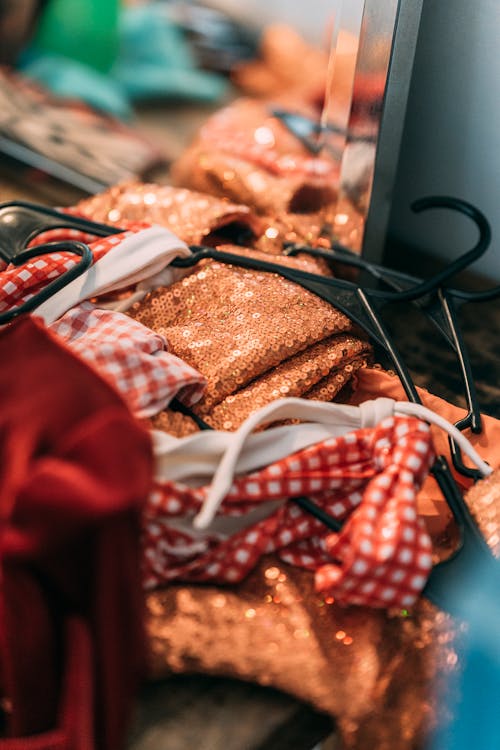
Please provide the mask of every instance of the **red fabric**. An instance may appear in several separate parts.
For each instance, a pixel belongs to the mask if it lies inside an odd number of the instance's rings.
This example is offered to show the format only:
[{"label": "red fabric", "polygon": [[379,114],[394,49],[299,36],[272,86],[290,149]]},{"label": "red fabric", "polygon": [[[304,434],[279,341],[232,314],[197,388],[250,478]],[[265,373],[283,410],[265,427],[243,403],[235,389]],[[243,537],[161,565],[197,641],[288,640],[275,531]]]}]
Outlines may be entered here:
[{"label": "red fabric", "polygon": [[143,658],[142,599],[138,568],[138,519],[142,502],[149,490],[152,472],[151,446],[147,433],[135,422],[119,395],[31,318],[25,318],[0,332],[0,553],[2,584],[0,595],[0,696],[12,702],[12,712],[6,715],[6,738],[0,741],[0,749],[117,750],[121,744]]},{"label": "red fabric", "polygon": [[[292,134],[278,121],[270,116],[261,126],[256,128],[241,116],[248,113],[244,108],[239,112],[237,106],[230,106],[215,113],[201,131],[201,141],[206,145],[248,162],[263,170],[280,177],[301,175],[300,176],[324,179],[329,177],[333,180],[338,177],[339,169],[337,163],[330,159],[310,155],[297,138]],[[261,116],[260,107],[252,115]],[[261,140],[256,135],[260,130]],[[286,152],[290,146],[290,153]]]},{"label": "red fabric", "polygon": [[[367,400],[379,397],[391,398],[397,401],[406,401],[407,397],[398,377],[378,369],[362,368],[356,372],[354,391],[349,403],[357,405]],[[451,517],[451,513],[433,477],[429,475],[418,497],[418,511],[425,519],[427,527],[436,538],[447,528]],[[498,468],[500,461],[500,420],[482,414],[482,432],[476,435],[468,429],[465,434],[482,458],[494,468]],[[452,423],[459,421],[467,414],[465,410],[449,403],[428,391],[419,388],[418,392],[423,404]],[[451,462],[448,439],[445,433],[435,426],[430,426],[437,455],[445,455]],[[466,478],[452,469],[455,479],[464,492],[472,485],[472,480]]]},{"label": "red fabric", "polygon": [[219,516],[240,516],[273,501],[306,495],[333,517],[346,520],[338,535],[291,502],[281,504],[266,517],[224,539],[209,531],[204,539],[177,528],[173,520],[198,512],[209,486],[193,487],[173,482],[157,482],[145,508],[143,520],[144,580],[146,587],[153,587],[165,582],[179,580],[233,583],[242,580],[255,566],[262,555],[275,552],[284,562],[314,571],[317,590],[334,596],[341,603],[378,607],[411,606],[423,589],[432,566],[431,541],[416,511],[417,493],[435,457],[428,425],[414,418],[389,417],[372,429],[362,429],[315,444],[249,475],[237,477],[219,509]]}]

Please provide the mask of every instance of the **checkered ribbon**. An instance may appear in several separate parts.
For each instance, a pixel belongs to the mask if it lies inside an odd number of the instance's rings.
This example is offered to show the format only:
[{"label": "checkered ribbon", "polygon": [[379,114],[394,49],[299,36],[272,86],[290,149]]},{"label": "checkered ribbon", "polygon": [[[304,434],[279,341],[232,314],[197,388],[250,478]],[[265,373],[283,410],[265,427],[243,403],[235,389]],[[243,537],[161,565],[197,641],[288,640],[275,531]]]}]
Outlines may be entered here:
[{"label": "checkered ribbon", "polygon": [[201,398],[206,384],[205,378],[196,370],[174,355],[166,351],[166,342],[164,338],[127,316],[113,311],[97,309],[90,303],[84,302],[70,310],[48,328],[63,340],[67,346],[90,364],[121,393],[133,413],[140,417],[152,416],[164,409],[175,396],[186,405],[192,405]]},{"label": "checkered ribbon", "polygon": [[[59,251],[33,258],[21,266],[8,265],[0,270],[0,312],[8,311],[22,304],[30,299],[50,282],[59,277],[76,265],[79,259],[74,254],[63,251]],[[126,238],[150,225],[142,223],[130,224],[126,232],[97,239],[93,236],[77,230],[64,228],[47,230],[36,237],[28,246],[33,247],[47,242],[69,240],[78,240],[82,242],[89,243],[93,258],[94,264]]]},{"label": "checkered ribbon", "polygon": [[[264,554],[275,553],[285,562],[314,571],[317,589],[336,598],[339,602],[377,607],[411,606],[422,591],[432,566],[431,543],[423,522],[417,515],[416,495],[434,459],[429,426],[415,417],[393,416],[384,418],[375,428],[364,428],[314,444],[250,474],[237,477],[226,495],[210,528],[204,533],[192,529],[192,517],[201,510],[210,486],[190,486],[171,481],[158,481],[147,503],[143,516],[144,582],[147,589],[174,580],[232,583],[242,580]],[[305,495],[333,517],[344,522],[342,530],[335,534],[288,499]],[[240,528],[234,534],[227,531],[239,519]],[[245,528],[241,528],[241,518],[245,516]]]}]

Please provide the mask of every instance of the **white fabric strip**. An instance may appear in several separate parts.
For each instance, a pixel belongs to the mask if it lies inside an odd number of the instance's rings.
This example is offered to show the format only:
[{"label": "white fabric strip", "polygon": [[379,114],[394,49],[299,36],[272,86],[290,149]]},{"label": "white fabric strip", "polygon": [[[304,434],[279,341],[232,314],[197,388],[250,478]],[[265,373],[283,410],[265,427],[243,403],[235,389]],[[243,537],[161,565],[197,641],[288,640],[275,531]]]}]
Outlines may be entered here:
[{"label": "white fabric strip", "polygon": [[[273,514],[279,507],[287,502],[287,498],[279,500],[272,500],[262,504],[241,516],[227,516],[219,515],[214,518],[209,529],[198,529],[193,527],[193,514],[180,517],[170,518],[168,522],[169,527],[177,530],[189,536],[195,543],[204,542],[208,539],[217,539],[222,541],[245,529],[250,527]],[[176,556],[179,552],[179,547],[174,547],[172,551]],[[192,548],[188,548],[191,555]]]},{"label": "white fabric strip", "polygon": [[[267,431],[248,434],[241,451],[235,458],[234,475],[248,474],[298,451],[328,439],[342,436],[361,427],[376,423],[392,412],[393,401],[379,398],[378,403],[370,402],[362,408],[338,404],[324,404],[297,399],[287,399],[287,408],[294,408],[293,415],[298,414],[294,402],[313,407],[317,421],[277,427]],[[185,438],[176,438],[161,431],[152,431],[155,462],[155,478],[159,481],[165,480],[181,482],[191,487],[204,485],[213,480],[223,457],[234,444],[236,432],[213,431],[201,432]],[[224,539],[273,513],[286,499],[266,502],[259,508],[239,517],[212,517],[208,536]],[[169,520],[169,524],[198,540],[207,538],[206,530],[193,525],[194,515]],[[275,409],[273,404],[265,410]]]},{"label": "white fabric strip", "polygon": [[[268,434],[271,438],[268,447],[272,446],[274,457],[278,454],[282,439],[290,440],[294,433],[299,433],[307,426],[302,424],[281,428],[283,432],[278,437],[277,429],[257,435],[252,435],[253,430],[260,425],[273,421],[292,418],[317,422],[322,426],[334,424],[343,430],[342,434],[360,427],[372,427],[385,418],[397,414],[415,417],[438,426],[456,440],[464,452],[485,477],[493,471],[481,458],[464,435],[448,422],[424,406],[382,398],[366,402],[357,407],[292,398],[278,400],[251,415],[235,433],[227,433],[228,437],[222,437],[224,433],[205,433],[195,436],[200,439],[196,447],[197,460],[203,454],[205,462],[210,451],[204,452],[211,439],[217,439],[216,450],[220,450],[225,442],[226,448],[215,471],[209,492],[201,510],[193,520],[194,528],[205,529],[211,524],[223,499],[231,487],[235,473],[239,473],[242,455],[246,455],[250,444],[254,468],[267,465],[278,458],[271,458],[271,454],[255,444],[255,439]],[[204,461],[198,460],[198,471]],[[289,455],[290,451],[280,456]]]},{"label": "white fabric strip", "polygon": [[484,477],[489,476],[493,471],[492,467],[483,461],[464,434],[442,417],[426,407],[420,404],[416,404],[408,402],[395,402],[395,413],[407,416],[413,416],[439,427],[444,431],[454,440],[463,452],[467,455]]},{"label": "white fabric strip", "polygon": [[[205,528],[210,525],[222,500],[230,489],[240,453],[253,430],[260,425],[277,420],[296,419],[318,422],[322,424],[340,423],[344,428],[343,434],[361,427],[371,427],[394,413],[394,400],[382,398],[367,402],[368,406],[359,407],[312,401],[298,398],[289,398],[275,401],[252,414],[233,435],[233,439],[216,470],[204,505],[193,521],[195,528]],[[295,427],[301,430],[302,424]]]},{"label": "white fabric strip", "polygon": [[188,257],[191,253],[188,246],[175,235],[164,227],[153,226],[126,237],[85,272],[53,296],[36,310],[36,315],[43,318],[46,324],[52,323],[72,307],[82,301],[101,294],[120,289],[156,276],[176,257]]},{"label": "white fabric strip", "polygon": [[126,312],[135,303],[142,300],[148,292],[160,287],[167,287],[186,276],[191,270],[183,268],[166,267],[159,272],[139,282],[136,287],[136,291],[129,297],[113,303],[109,307],[118,312]]},{"label": "white fabric strip", "polygon": [[[235,433],[218,431],[201,432],[189,437],[179,439],[160,431],[153,431],[153,442],[155,458],[155,478],[160,481],[164,480],[177,481],[194,487],[206,484],[208,479],[212,478],[222,458],[234,442]],[[360,427],[360,420],[343,422],[339,414],[339,422],[334,424],[320,424],[308,423],[276,427],[271,430],[249,435],[245,443],[244,448],[236,458],[234,473],[238,475],[252,472],[305,448],[331,438],[338,437]]]}]

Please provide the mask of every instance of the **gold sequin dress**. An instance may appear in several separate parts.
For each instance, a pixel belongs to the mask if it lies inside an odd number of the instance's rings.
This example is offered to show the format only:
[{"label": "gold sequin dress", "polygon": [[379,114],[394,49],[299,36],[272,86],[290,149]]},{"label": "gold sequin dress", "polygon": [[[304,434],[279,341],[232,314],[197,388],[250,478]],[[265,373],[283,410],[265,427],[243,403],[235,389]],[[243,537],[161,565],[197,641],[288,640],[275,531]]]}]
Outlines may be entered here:
[{"label": "gold sequin dress", "polygon": [[[267,103],[243,98],[218,111],[207,120],[192,143],[172,166],[172,179],[176,185],[200,191],[248,205],[289,241],[307,241],[314,244],[326,237],[328,241],[335,239],[355,250],[360,250],[364,223],[362,212],[347,198],[338,199],[338,188],[340,164],[325,149],[319,156],[312,154],[294,134],[277,118],[272,115],[272,107]],[[288,109],[317,121],[318,115],[314,109],[297,100],[289,104]]]}]

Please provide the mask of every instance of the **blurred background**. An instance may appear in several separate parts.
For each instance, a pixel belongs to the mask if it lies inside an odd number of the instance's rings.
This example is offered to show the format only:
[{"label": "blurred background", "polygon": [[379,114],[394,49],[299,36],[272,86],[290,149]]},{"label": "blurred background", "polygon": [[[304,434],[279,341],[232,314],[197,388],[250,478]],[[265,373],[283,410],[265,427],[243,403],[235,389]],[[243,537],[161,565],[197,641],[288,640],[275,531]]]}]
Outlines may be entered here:
[{"label": "blurred background", "polygon": [[[130,126],[136,111],[145,102],[161,101],[179,109],[179,102],[217,107],[242,90],[233,89],[245,80],[234,73],[241,63],[260,57],[263,31],[271,24],[285,24],[299,34],[305,42],[325,51],[329,44],[331,25],[338,3],[326,0],[306,4],[288,0],[212,0],[203,3],[173,0],[151,2],[108,0],[0,0],[0,61],[61,97],[76,98]],[[419,35],[388,231],[391,245],[450,259],[474,241],[474,231],[467,220],[437,212],[423,222],[408,209],[413,200],[427,194],[450,194],[475,203],[493,224],[494,239],[499,232],[500,157],[496,139],[500,128],[500,3],[496,0],[447,0],[424,0]],[[165,156],[167,162],[181,143],[178,134],[164,140],[162,153],[155,149],[155,143],[138,147],[137,161],[126,166],[132,173]],[[500,278],[500,253],[490,251],[476,269],[491,278]],[[200,117],[184,118],[179,129],[189,137],[206,113],[203,109]],[[299,55],[286,65],[300,79],[303,58]],[[356,25],[355,3],[344,3],[344,19],[349,27],[349,5],[352,9],[352,26]],[[148,134],[157,135],[159,119],[154,120]],[[116,179],[122,179],[129,172],[117,170]],[[4,93],[4,102],[13,98]],[[10,112],[10,127],[15,113]]]}]

